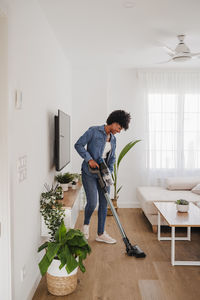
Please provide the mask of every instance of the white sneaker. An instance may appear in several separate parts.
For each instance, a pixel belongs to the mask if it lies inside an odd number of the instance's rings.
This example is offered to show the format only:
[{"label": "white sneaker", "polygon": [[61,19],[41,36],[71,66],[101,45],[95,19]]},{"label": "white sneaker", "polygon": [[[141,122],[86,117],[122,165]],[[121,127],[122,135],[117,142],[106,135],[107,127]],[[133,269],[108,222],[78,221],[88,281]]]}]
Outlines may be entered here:
[{"label": "white sneaker", "polygon": [[90,238],[89,237],[89,225],[83,225],[83,233],[86,239]]},{"label": "white sneaker", "polygon": [[106,232],[105,230],[104,233],[101,235],[97,235],[96,240],[96,241],[101,242],[110,243],[108,244],[113,244],[117,242],[116,240],[109,236]]}]

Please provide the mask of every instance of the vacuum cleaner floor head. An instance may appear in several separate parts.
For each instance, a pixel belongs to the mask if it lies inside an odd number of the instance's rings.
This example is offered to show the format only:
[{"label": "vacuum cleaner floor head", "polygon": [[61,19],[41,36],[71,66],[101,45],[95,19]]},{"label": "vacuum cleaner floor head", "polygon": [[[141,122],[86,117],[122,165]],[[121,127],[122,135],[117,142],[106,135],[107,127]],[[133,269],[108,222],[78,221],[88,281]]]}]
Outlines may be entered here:
[{"label": "vacuum cleaner floor head", "polygon": [[128,256],[135,256],[137,258],[142,258],[146,257],[146,254],[139,248],[140,247],[136,245],[134,246],[131,245],[129,249],[127,247],[126,251]]}]

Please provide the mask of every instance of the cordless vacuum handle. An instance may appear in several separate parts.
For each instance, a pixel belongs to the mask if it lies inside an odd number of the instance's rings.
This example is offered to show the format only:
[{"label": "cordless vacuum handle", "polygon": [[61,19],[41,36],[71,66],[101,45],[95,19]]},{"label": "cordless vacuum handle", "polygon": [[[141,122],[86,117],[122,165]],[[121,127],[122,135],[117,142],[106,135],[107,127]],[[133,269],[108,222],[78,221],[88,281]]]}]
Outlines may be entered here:
[{"label": "cordless vacuum handle", "polygon": [[95,168],[91,168],[89,164],[88,163],[88,168],[90,172],[90,173],[94,174],[98,174],[100,172],[98,168],[97,167]]},{"label": "cordless vacuum handle", "polygon": [[102,178],[99,168],[91,168],[89,164],[88,163],[88,168],[90,172],[90,173],[95,174],[99,175],[98,176],[98,178],[100,186],[104,191],[104,192],[108,192],[107,191],[106,185]]}]

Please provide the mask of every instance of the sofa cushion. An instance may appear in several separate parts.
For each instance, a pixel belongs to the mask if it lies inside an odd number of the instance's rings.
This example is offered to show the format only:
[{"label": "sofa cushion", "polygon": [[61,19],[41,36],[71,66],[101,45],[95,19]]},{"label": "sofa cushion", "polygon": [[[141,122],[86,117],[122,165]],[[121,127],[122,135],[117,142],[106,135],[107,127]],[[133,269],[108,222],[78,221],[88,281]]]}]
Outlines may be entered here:
[{"label": "sofa cushion", "polygon": [[196,194],[200,195],[200,184],[197,184],[191,191]]},{"label": "sofa cushion", "polygon": [[200,184],[200,177],[169,177],[171,178],[167,178],[166,181],[167,189],[172,190],[190,190],[195,187],[199,182]]},{"label": "sofa cushion", "polygon": [[166,189],[162,187],[152,186],[142,186],[137,188],[136,192],[137,198],[140,202],[142,210],[144,211],[146,215],[149,214],[157,214],[157,210],[153,204],[154,201],[159,201],[157,202],[163,201],[167,202],[171,201],[175,201],[179,199],[184,199],[190,202],[194,202],[196,203],[200,201],[200,195],[195,194],[190,191],[181,191],[175,190],[177,191],[171,191]]}]

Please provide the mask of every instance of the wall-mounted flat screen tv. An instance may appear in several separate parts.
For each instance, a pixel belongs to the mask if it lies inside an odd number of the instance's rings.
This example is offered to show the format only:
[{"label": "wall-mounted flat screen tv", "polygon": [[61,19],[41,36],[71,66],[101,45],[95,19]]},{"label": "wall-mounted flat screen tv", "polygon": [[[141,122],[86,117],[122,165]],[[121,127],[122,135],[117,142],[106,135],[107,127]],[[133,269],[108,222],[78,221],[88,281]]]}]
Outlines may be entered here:
[{"label": "wall-mounted flat screen tv", "polygon": [[56,171],[61,171],[70,161],[70,116],[60,110],[58,110],[58,116],[55,116],[55,161]]}]

